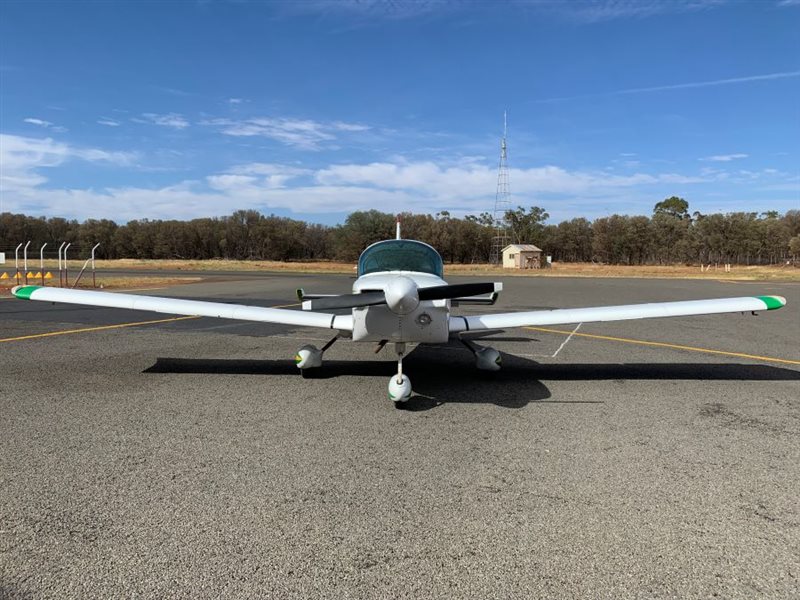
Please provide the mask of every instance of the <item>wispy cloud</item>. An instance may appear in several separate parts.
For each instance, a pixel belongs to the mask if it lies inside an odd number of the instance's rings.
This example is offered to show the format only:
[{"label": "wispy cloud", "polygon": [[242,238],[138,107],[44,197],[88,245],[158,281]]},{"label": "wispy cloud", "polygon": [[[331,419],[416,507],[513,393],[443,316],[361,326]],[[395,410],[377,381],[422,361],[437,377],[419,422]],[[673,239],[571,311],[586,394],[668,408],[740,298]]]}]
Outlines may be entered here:
[{"label": "wispy cloud", "polygon": [[638,19],[673,13],[692,12],[711,9],[726,4],[726,0],[587,0],[575,2],[566,2],[559,0],[541,0],[537,2],[523,0],[515,3],[550,12],[558,16],[579,22],[592,23],[621,19]]},{"label": "wispy cloud", "polygon": [[151,89],[170,95],[174,96],[183,97],[187,97],[194,95],[190,92],[172,87],[164,86],[151,86]]},{"label": "wispy cloud", "polygon": [[244,100],[241,98],[230,98],[227,100],[229,104],[233,105],[237,105],[242,103]]},{"label": "wispy cloud", "polygon": [[465,0],[449,0],[445,2],[434,0],[339,0],[332,2],[328,0],[306,0],[302,2],[280,4],[282,9],[290,13],[314,13],[326,15],[344,14],[359,17],[364,17],[372,19],[393,20],[413,18],[437,12],[458,10],[469,3]]},{"label": "wispy cloud", "polygon": [[151,113],[143,113],[140,118],[132,118],[131,120],[138,123],[148,123],[175,129],[183,129],[189,127],[190,125],[189,121],[181,115],[176,113],[161,114]]},{"label": "wispy cloud", "polygon": [[55,125],[49,121],[37,118],[28,117],[28,118],[23,119],[23,122],[50,130],[54,132],[65,132],[68,130],[64,127]]},{"label": "wispy cloud", "polygon": [[739,159],[747,158],[750,155],[743,153],[731,153],[733,154],[714,155],[698,159],[704,161],[724,162],[728,162]]},{"label": "wispy cloud", "polygon": [[120,122],[110,118],[104,117],[99,118],[96,123],[106,126],[113,127],[117,127],[121,125]]},{"label": "wispy cloud", "polygon": [[274,140],[289,146],[307,150],[321,150],[326,143],[335,140],[338,132],[359,132],[371,129],[365,125],[335,121],[331,123],[322,123],[308,119],[258,117],[243,120],[221,119],[214,119],[204,122],[204,124],[215,126],[225,135],[246,137],[257,136]]},{"label": "wispy cloud", "polygon": [[48,121],[36,118],[25,118],[23,121],[27,123],[47,128],[48,127],[52,126],[52,123]]},{"label": "wispy cloud", "polygon": [[800,70],[773,73],[703,81],[699,82],[682,83],[654,86],[623,89],[589,94],[551,98],[539,100],[537,102],[554,102],[568,100],[620,95],[648,93],[675,90],[710,87],[782,79],[800,77]]},{"label": "wispy cloud", "polygon": [[78,147],[54,141],[50,138],[35,138],[5,134],[0,134],[0,163],[3,167],[0,177],[0,190],[4,193],[12,191],[29,191],[47,181],[38,169],[57,167],[69,160],[76,159],[91,162],[102,162],[125,166],[132,164],[136,157],[136,153],[116,152],[94,148]]},{"label": "wispy cloud", "polygon": [[[421,214],[448,210],[455,214],[477,213],[486,210],[493,198],[492,192],[496,182],[496,169],[494,164],[470,162],[450,166],[429,161],[409,162],[399,158],[394,162],[350,163],[311,169],[295,164],[247,163],[198,179],[178,181],[170,185],[154,188],[120,186],[102,189],[54,189],[42,186],[45,180],[41,173],[46,167],[55,167],[70,159],[93,161],[120,161],[128,158],[97,149],[75,148],[45,140],[6,136],[1,142],[3,164],[11,167],[4,170],[3,188],[7,207],[16,210],[78,217],[107,217],[122,221],[135,218],[187,218],[227,214],[238,208],[251,208],[263,211],[280,210],[305,214],[337,213],[374,208],[393,211],[395,206]],[[510,173],[516,197],[562,208],[558,218],[573,216],[564,206],[585,216],[603,214],[607,203],[619,210],[641,211],[641,195],[656,197],[692,186],[704,186],[716,181],[765,185],[785,185],[792,182],[776,173],[740,171],[730,175],[715,169],[697,174],[637,172],[626,176],[600,171],[568,169],[555,165],[512,169]]]},{"label": "wispy cloud", "polygon": [[[551,16],[558,18],[587,24],[619,19],[644,18],[665,14],[705,10],[726,4],[727,0],[584,0],[569,2],[562,0],[497,0],[490,4],[483,5]],[[290,13],[315,13],[328,16],[343,15],[361,19],[363,24],[370,22],[419,18],[434,14],[474,11],[482,5],[472,0],[338,0],[333,2],[329,0],[305,0],[307,1],[282,5],[283,10]]]},{"label": "wispy cloud", "polygon": [[362,124],[347,123],[339,121],[334,121],[331,125],[332,128],[339,131],[356,132],[366,131],[370,129],[370,127]]},{"label": "wispy cloud", "polygon": [[312,170],[294,166],[270,163],[250,163],[242,165],[235,166],[226,173],[207,177],[206,179],[210,187],[216,190],[231,192],[257,186],[272,190],[285,188],[288,182],[313,173]]},{"label": "wispy cloud", "polygon": [[654,92],[660,91],[682,89],[708,87],[733,84],[789,78],[800,77],[800,70],[780,72],[767,74],[738,77],[697,82],[676,84],[619,90],[615,94],[630,94]]}]

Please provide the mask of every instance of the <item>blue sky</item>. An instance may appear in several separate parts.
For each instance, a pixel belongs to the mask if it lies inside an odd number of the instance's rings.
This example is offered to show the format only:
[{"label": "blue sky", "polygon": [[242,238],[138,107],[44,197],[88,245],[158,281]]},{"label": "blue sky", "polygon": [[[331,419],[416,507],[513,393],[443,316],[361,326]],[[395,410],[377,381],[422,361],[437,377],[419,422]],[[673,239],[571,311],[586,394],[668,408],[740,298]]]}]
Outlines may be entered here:
[{"label": "blue sky", "polygon": [[556,221],[577,216],[595,217],[613,213],[648,214],[662,198],[680,194],[701,212],[788,210],[800,204],[800,1],[650,0],[443,2],[389,0],[277,2],[218,1],[182,2],[53,2],[0,0],[0,166],[2,211],[74,218],[185,218],[224,215],[242,207],[324,223],[340,223],[351,210],[477,213],[493,209],[503,110],[508,109],[510,181],[514,204],[544,206]]}]

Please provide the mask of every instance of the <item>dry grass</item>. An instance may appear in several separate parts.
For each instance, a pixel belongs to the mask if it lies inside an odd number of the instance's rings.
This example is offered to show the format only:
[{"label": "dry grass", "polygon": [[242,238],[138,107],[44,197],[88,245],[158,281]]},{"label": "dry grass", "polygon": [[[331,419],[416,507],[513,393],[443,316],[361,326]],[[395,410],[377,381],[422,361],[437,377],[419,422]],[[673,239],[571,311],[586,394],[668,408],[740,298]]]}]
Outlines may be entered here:
[{"label": "dry grass", "polygon": [[586,263],[554,263],[550,269],[528,270],[501,269],[490,265],[448,265],[445,271],[454,274],[497,275],[539,277],[598,277],[621,278],[663,278],[727,280],[769,280],[800,281],[800,268],[789,265],[773,266],[746,266],[732,265],[731,272],[725,272],[723,265],[702,271],[699,265],[694,266],[678,265],[639,265],[633,266]]},{"label": "dry grass", "polygon": [[[670,265],[635,266],[609,265],[589,263],[554,263],[551,269],[523,270],[503,269],[487,264],[450,264],[445,267],[446,274],[459,275],[492,275],[534,277],[589,277],[714,279],[729,280],[771,280],[800,281],[800,268],[791,265],[767,266],[745,266],[733,265],[731,272],[726,273],[722,265],[701,273],[700,266]],[[153,260],[121,259],[97,261],[97,268],[100,273],[105,269],[146,270],[167,270],[192,272],[215,271],[250,271],[312,273],[335,273],[354,274],[356,264],[327,261],[304,262],[214,260],[203,261],[187,260]],[[83,265],[83,261],[69,261],[69,268],[74,277]],[[57,264],[45,261],[46,268],[56,273]],[[120,279],[119,285],[125,285]]]},{"label": "dry grass", "polygon": [[[217,259],[205,260],[193,260],[118,259],[114,260],[96,260],[96,266],[98,273],[105,269],[138,270],[179,270],[192,272],[197,271],[253,271],[323,273],[352,273],[355,269],[355,263],[342,263],[330,261],[289,262],[275,261],[254,261]],[[70,272],[76,274],[82,267],[85,261],[77,261],[69,260],[68,265]],[[56,261],[45,260],[45,268],[51,270],[56,276],[58,266]],[[6,269],[13,272],[13,265]]]}]

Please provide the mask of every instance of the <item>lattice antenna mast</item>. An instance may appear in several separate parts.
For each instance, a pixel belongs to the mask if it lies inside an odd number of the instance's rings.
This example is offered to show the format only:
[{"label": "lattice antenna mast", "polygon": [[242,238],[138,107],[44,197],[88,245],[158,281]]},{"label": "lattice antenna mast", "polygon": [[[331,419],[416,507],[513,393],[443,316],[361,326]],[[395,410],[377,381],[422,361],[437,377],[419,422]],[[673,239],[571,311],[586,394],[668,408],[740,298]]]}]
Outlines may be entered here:
[{"label": "lattice antenna mast", "polygon": [[509,235],[506,214],[511,208],[509,178],[507,159],[507,114],[504,110],[504,128],[501,142],[496,194],[493,216],[495,230],[493,238],[490,260],[492,264],[499,264],[502,260],[502,251],[509,243]]}]

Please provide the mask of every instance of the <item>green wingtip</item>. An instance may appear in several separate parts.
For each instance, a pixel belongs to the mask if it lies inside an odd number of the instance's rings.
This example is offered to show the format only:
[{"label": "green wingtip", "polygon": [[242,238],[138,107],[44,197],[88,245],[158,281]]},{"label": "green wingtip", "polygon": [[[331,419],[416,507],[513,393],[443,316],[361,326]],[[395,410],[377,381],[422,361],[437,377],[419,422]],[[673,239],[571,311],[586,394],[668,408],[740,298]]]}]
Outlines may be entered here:
[{"label": "green wingtip", "polygon": [[782,308],[786,303],[786,298],[779,296],[758,296],[757,298],[763,302],[764,302],[767,307],[767,310],[774,310]]},{"label": "green wingtip", "polygon": [[32,293],[40,288],[42,286],[15,286],[12,290],[12,294],[16,297],[22,299],[30,299]]}]

